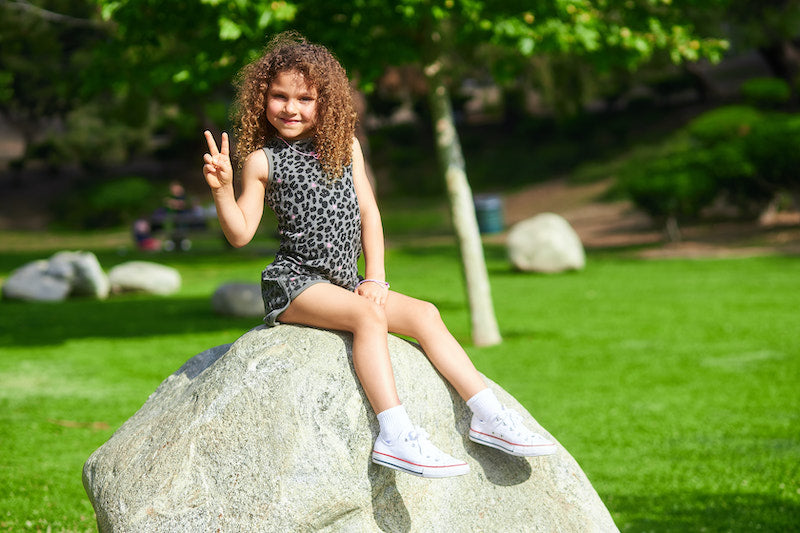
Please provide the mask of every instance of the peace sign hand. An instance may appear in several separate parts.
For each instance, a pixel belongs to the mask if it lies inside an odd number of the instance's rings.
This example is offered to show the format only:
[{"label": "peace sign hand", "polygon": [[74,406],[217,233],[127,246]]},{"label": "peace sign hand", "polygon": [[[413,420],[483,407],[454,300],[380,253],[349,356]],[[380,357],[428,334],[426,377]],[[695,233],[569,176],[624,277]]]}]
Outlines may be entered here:
[{"label": "peace sign hand", "polygon": [[204,162],[203,171],[204,176],[209,186],[215,190],[229,186],[233,180],[233,170],[231,164],[229,153],[230,153],[228,134],[223,132],[221,138],[221,149],[218,149],[216,142],[211,132],[207,130],[204,133],[209,149],[209,153],[204,154],[203,158]]}]

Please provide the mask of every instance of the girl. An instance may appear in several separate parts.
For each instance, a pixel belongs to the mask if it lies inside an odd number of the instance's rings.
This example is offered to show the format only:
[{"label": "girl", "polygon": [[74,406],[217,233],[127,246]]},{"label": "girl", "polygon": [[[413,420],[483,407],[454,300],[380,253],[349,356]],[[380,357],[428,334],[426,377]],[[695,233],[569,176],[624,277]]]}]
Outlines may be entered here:
[{"label": "girl", "polygon": [[[223,232],[233,246],[242,247],[253,238],[262,216],[265,199],[277,216],[281,244],[274,261],[261,274],[267,324],[290,323],[350,332],[353,336],[352,356],[356,374],[379,421],[380,430],[371,455],[375,463],[423,477],[446,477],[467,474],[469,465],[439,450],[427,438],[427,434],[412,424],[398,396],[389,356],[387,331],[415,338],[438,371],[451,383],[473,412],[469,439],[519,457],[554,454],[556,446],[523,426],[517,413],[503,408],[456,340],[451,336],[434,305],[390,290],[385,280],[383,231],[378,209],[366,172],[361,148],[354,136],[356,118],[346,72],[326,48],[310,43],[291,31],[274,38],[262,57],[243,69],[238,80],[235,113],[238,141],[235,155],[240,163],[242,190],[235,198],[228,135],[222,132],[220,147],[210,132],[204,132],[210,151],[204,155],[203,175],[211,189]],[[358,275],[357,262],[363,250],[365,262],[364,278]]]}]

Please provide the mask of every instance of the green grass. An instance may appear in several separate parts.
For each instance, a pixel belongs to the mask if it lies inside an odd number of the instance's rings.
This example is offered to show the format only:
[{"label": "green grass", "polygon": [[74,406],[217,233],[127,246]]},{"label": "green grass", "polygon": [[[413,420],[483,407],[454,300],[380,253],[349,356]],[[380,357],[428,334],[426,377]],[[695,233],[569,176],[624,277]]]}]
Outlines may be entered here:
[{"label": "green grass", "polygon": [[[497,314],[505,342],[497,347],[476,348],[469,345],[468,319],[456,248],[447,244],[438,246],[396,247],[387,252],[387,270],[394,289],[436,302],[455,335],[466,345],[478,368],[518,398],[578,461],[623,531],[797,531],[800,517],[800,350],[797,340],[800,258],[775,256],[744,259],[639,261],[612,254],[591,254],[584,272],[549,276],[511,272],[500,247],[488,246],[487,255]],[[231,280],[255,280],[270,255],[271,241],[262,238],[254,250],[223,251],[210,245],[185,254],[146,256],[103,251],[97,253],[105,269],[128,259],[151,258],[179,268],[185,281],[182,290],[173,297],[117,296],[103,302],[76,300],[53,304],[0,303],[0,530],[94,531],[94,515],[80,481],[84,460],[142,405],[156,386],[188,358],[209,347],[234,340],[259,321],[214,317],[208,299],[218,284]],[[49,256],[49,252],[33,251],[0,255],[0,278],[27,260]]]}]

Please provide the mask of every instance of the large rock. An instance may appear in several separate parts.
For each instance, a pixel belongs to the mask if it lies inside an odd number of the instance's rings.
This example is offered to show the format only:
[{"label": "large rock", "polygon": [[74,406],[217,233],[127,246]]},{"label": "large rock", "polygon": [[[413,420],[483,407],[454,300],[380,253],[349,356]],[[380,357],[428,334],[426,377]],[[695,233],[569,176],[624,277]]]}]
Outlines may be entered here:
[{"label": "large rock", "polygon": [[3,285],[3,294],[4,298],[34,301],[60,301],[72,296],[86,296],[102,299],[108,297],[110,286],[109,280],[94,254],[90,252],[61,251],[55,254],[47,260],[39,260],[24,265],[13,272]]},{"label": "large rock", "polygon": [[177,292],[181,285],[181,277],[179,272],[174,268],[148,261],[131,261],[117,265],[110,270],[108,274],[113,292],[124,292],[131,291],[162,295],[168,295]]},{"label": "large rock", "polygon": [[507,246],[509,258],[514,266],[518,270],[546,273],[555,273],[567,270],[582,270],[585,266],[585,252],[579,237],[567,221],[559,215],[552,213],[544,213],[522,221],[514,225],[509,232],[507,239]]},{"label": "large rock", "polygon": [[218,314],[229,316],[244,317],[264,317],[265,311],[260,284],[246,283],[225,283],[217,288],[213,294],[211,300],[212,309]]},{"label": "large rock", "polygon": [[[399,391],[412,418],[431,433],[431,440],[445,450],[468,461],[472,471],[466,476],[441,480],[422,479],[371,464],[370,450],[379,429],[351,365],[351,336],[299,326],[283,325],[272,328],[259,327],[247,333],[232,345],[215,347],[194,357],[161,384],[141,409],[86,461],[83,472],[84,485],[95,509],[99,531],[261,531],[377,531],[519,531],[568,532],[617,531],[610,515],[575,460],[561,447],[553,457],[519,458],[470,442],[467,437],[470,414],[464,403],[432,367],[416,345],[392,336],[389,343]],[[511,396],[489,381],[502,402],[521,411],[528,425],[547,434]]]}]

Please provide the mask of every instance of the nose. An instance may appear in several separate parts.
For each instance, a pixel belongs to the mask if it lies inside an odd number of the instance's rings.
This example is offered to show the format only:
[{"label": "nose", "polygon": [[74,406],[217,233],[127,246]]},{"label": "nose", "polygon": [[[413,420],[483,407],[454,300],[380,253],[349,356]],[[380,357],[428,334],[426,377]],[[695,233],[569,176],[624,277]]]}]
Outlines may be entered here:
[{"label": "nose", "polygon": [[294,100],[292,99],[288,99],[285,104],[284,109],[287,114],[294,114],[296,110],[296,106]]}]

